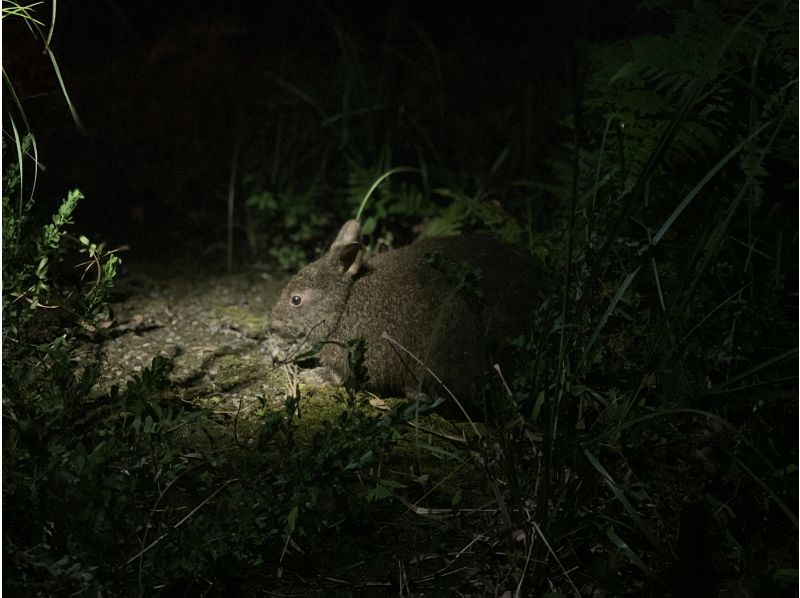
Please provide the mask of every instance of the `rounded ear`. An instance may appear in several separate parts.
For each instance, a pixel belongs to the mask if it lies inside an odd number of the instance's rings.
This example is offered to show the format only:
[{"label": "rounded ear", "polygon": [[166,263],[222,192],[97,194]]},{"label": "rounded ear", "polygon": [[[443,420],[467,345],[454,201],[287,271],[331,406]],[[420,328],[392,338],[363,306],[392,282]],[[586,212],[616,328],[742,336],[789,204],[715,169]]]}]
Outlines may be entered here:
[{"label": "rounded ear", "polygon": [[331,253],[335,258],[336,265],[339,273],[346,277],[351,277],[358,273],[361,268],[363,261],[363,246],[359,243],[348,243],[348,244],[332,248]]},{"label": "rounded ear", "polygon": [[351,219],[344,223],[331,246],[331,251],[338,247],[346,245],[360,242],[361,232],[361,227],[357,220]]}]

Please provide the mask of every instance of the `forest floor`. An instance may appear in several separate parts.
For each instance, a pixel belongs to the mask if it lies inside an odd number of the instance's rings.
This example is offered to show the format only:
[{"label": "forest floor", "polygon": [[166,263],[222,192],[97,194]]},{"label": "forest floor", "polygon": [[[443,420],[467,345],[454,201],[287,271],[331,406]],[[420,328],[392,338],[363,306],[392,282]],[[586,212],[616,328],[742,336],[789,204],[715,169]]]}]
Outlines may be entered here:
[{"label": "forest floor", "polygon": [[[228,276],[219,265],[186,261],[160,264],[134,264],[126,267],[117,280],[105,323],[106,341],[85,347],[87,364],[99,350],[103,370],[92,394],[99,397],[144,371],[159,354],[171,360],[171,390],[184,402],[210,410],[218,427],[212,435],[237,440],[246,436],[236,424],[251,418],[253,423],[265,410],[280,409],[288,393],[285,372],[273,365],[266,338],[270,311],[287,278],[255,265]],[[476,472],[460,472],[458,462],[439,461],[432,450],[420,464],[419,448],[411,436],[398,443],[393,458],[381,464],[386,473],[425,471],[408,488],[396,493],[407,497],[403,504],[371,503],[359,525],[337,529],[322,545],[306,546],[310,553],[297,549],[298,555],[283,562],[294,575],[288,583],[279,576],[265,581],[269,587],[286,582],[290,588],[307,583],[330,590],[331,584],[346,583],[325,575],[351,566],[350,576],[367,582],[349,581],[347,587],[357,591],[390,585],[386,563],[413,562],[420,539],[430,552],[435,544],[443,554],[456,554],[459,548],[470,544],[471,529],[496,527],[497,521],[482,518],[482,509],[473,509],[458,522],[431,522],[424,518],[407,519],[413,510],[405,507],[428,496],[431,504],[452,508],[451,495],[464,493],[465,504],[482,504],[486,490]],[[697,473],[703,469],[683,463],[703,458],[699,451],[706,444],[707,432],[683,434],[681,460],[663,459],[658,467],[655,454],[641,447],[632,456],[633,468],[638,461],[665,490],[660,515],[687,534],[686,523],[675,524],[681,510],[692,512],[679,505],[688,495],[702,498],[709,484]],[[706,585],[724,587],[731,595],[758,596],[752,575],[739,564],[740,553],[725,552],[720,546],[728,546],[701,513],[702,527],[716,544],[700,567],[715,580]],[[788,571],[796,554],[796,534],[771,522],[763,530],[769,540],[753,544],[761,547],[767,571]],[[306,426],[340,406],[320,389],[304,389]],[[408,574],[419,582],[417,587],[437,587],[431,572],[442,564],[431,556],[430,564],[410,566]],[[492,587],[489,574],[475,563],[464,576],[465,587]],[[602,595],[602,581],[585,586],[586,595]],[[595,560],[603,564],[608,556],[597,554],[583,564],[586,568]],[[311,552],[315,554],[314,567],[304,561]],[[483,565],[488,568],[498,564],[489,558]],[[445,442],[437,450],[453,450]],[[433,493],[427,479],[436,480]],[[596,490],[585,490],[586,497],[595,495]],[[633,581],[625,587],[639,587]],[[449,563],[440,569],[448,572]],[[676,514],[670,515],[674,503]]]},{"label": "forest floor", "polygon": [[[85,345],[82,359],[88,364],[99,352],[102,369],[91,395],[97,397],[108,395],[114,385],[121,386],[144,371],[158,355],[168,358],[173,365],[169,376],[172,394],[184,403],[209,410],[216,427],[204,427],[219,441],[244,448],[257,442],[255,432],[266,411],[282,409],[289,393],[285,371],[273,365],[267,342],[266,331],[272,306],[288,277],[272,274],[255,266],[228,276],[221,267],[188,263],[138,264],[126,268],[117,279],[106,320],[100,324],[108,332],[106,341]],[[383,512],[389,507],[383,503],[373,506],[374,516],[392,529],[391,533],[367,529],[363,520],[353,531],[339,530],[322,546],[314,546],[320,571],[340,571],[345,564],[352,573],[369,581],[348,583],[347,587],[387,587],[385,564],[409,551],[409,539],[423,523],[404,528],[395,521],[407,510],[401,503],[390,517]],[[305,428],[313,431],[324,418],[339,414],[344,408],[342,402],[333,400],[325,388],[304,388],[303,419]],[[303,580],[301,574],[314,570],[302,558],[297,562],[286,559],[290,572],[284,581],[279,576],[265,583],[296,588],[296,584],[342,584],[346,582],[312,576],[312,580]],[[418,449],[413,432],[409,441],[398,441],[393,462],[410,468],[412,449]],[[394,401],[371,398],[370,406],[385,412]],[[427,469],[436,472],[436,467],[451,467],[435,460]],[[414,452],[413,463],[419,463],[420,455]],[[207,442],[202,437],[192,436],[201,444]],[[421,564],[414,571],[427,569]],[[252,581],[256,589],[261,581]],[[444,483],[443,490],[453,491]],[[292,545],[303,554],[295,541]]]},{"label": "forest floor", "polygon": [[107,327],[108,339],[101,344],[102,370],[94,391],[99,396],[144,370],[159,355],[169,358],[173,365],[170,380],[186,400],[196,402],[221,414],[245,415],[259,403],[259,398],[275,397],[283,386],[282,372],[273,367],[271,357],[264,343],[269,312],[286,279],[254,268],[231,275],[206,271],[196,264],[135,265],[123,272],[117,282],[108,317],[102,326]]}]

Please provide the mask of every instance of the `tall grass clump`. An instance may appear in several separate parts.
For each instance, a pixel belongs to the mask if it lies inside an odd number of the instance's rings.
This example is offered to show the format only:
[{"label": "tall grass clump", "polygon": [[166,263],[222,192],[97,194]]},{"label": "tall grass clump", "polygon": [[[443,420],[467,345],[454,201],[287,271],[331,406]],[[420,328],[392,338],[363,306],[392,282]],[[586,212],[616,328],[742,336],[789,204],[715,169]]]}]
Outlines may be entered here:
[{"label": "tall grass clump", "polygon": [[518,340],[518,361],[489,392],[493,408],[480,435],[453,443],[460,469],[473,471],[482,490],[453,495],[462,543],[438,575],[469,580],[459,589],[478,586],[500,595],[654,595],[740,591],[769,596],[788,591],[796,579],[797,530],[796,363],[796,200],[797,56],[790,2],[763,2],[754,6],[729,1],[720,8],[704,3],[676,13],[674,34],[642,37],[589,49],[585,57],[588,76],[575,82],[573,112],[564,121],[565,151],[549,163],[552,178],[530,187],[547,188],[560,201],[562,227],[551,236],[542,255],[554,275],[538,309],[539,327]]},{"label": "tall grass clump", "polygon": [[[786,560],[764,558],[764,545],[775,543],[796,554],[796,542],[781,532],[785,525],[796,530],[796,442],[781,413],[796,414],[794,387],[797,352],[796,321],[791,305],[796,267],[796,212],[789,204],[798,164],[790,147],[797,116],[796,50],[781,3],[762,3],[753,7],[729,2],[720,12],[701,3],[691,12],[678,13],[673,36],[647,37],[600,49],[593,56],[594,75],[586,83],[585,98],[570,122],[575,138],[567,238],[557,364],[546,417],[553,465],[540,485],[549,500],[563,492],[570,472],[582,469],[608,489],[588,502],[559,513],[559,503],[539,501],[545,529],[557,529],[564,518],[576,532],[588,524],[600,533],[594,550],[620,571],[633,570],[635,582],[619,582],[615,593],[708,591],[745,586],[757,594],[787,590]],[[766,521],[768,539],[752,536],[747,521]],[[598,559],[576,549],[570,554],[580,563],[594,562],[589,571],[594,578]],[[579,522],[575,509],[592,512],[591,521]],[[592,583],[607,590],[609,570]]]},{"label": "tall grass clump", "polygon": [[[284,144],[315,140],[311,120],[330,128],[329,140],[317,146],[312,188],[335,196],[323,227],[335,228],[340,209],[355,209],[377,180],[401,164],[417,172],[384,180],[365,209],[365,229],[378,242],[392,240],[392,230],[423,219],[422,234],[452,234],[471,229],[491,230],[510,242],[528,246],[544,270],[535,329],[519,335],[514,356],[503,363],[475,404],[484,407],[483,422],[474,426],[418,424],[409,441],[421,457],[401,471],[382,468],[372,499],[403,504],[408,529],[421,529],[437,550],[407,547],[417,560],[399,573],[409,588],[519,595],[656,595],[741,590],[757,595],[785,591],[796,575],[786,554],[796,554],[796,311],[796,208],[797,48],[792,3],[773,0],[754,4],[696,2],[689,10],[654,1],[648,8],[673,15],[673,32],[593,46],[576,44],[571,109],[561,122],[561,143],[533,173],[522,158],[531,131],[522,126],[493,137],[492,124],[475,120],[470,134],[490,140],[477,160],[468,144],[443,141],[442,130],[456,130],[443,85],[448,59],[422,38],[412,61],[388,68],[395,53],[367,60],[338,24],[336,33],[344,64],[324,93],[307,84],[281,80],[287,95],[308,113],[306,136],[284,136],[284,124],[271,139],[275,157],[309,156]],[[297,231],[311,221],[297,211],[318,201],[286,202],[277,193],[264,191],[250,198],[277,228]],[[408,94],[378,93],[402,81],[412,81]],[[282,186],[259,177],[252,188]],[[525,110],[511,113],[525,124]],[[542,232],[543,221],[556,230]]]},{"label": "tall grass clump", "polygon": [[[78,190],[69,191],[54,214],[44,223],[38,220],[34,210],[37,178],[40,168],[37,146],[22,104],[4,70],[4,83],[11,102],[4,116],[2,212],[3,236],[3,335],[4,387],[8,401],[3,407],[17,405],[71,383],[72,368],[63,371],[53,364],[70,361],[77,339],[93,334],[104,309],[106,296],[113,283],[120,260],[114,251],[107,251],[104,243],[94,243],[82,235],[74,235],[70,230],[76,210],[84,195]],[[48,45],[53,30],[45,33],[43,23],[35,17],[36,4],[26,5],[3,1],[3,19],[21,19],[44,45],[68,106],[75,112],[64,87],[57,63]],[[57,381],[49,379],[48,375],[65,376]]]},{"label": "tall grass clump", "polygon": [[[81,564],[81,550],[74,547],[74,530],[84,526],[83,533],[102,533],[102,525],[92,527],[87,517],[92,516],[90,495],[102,502],[101,484],[94,485],[95,493],[89,493],[79,472],[91,470],[98,453],[88,449],[81,431],[86,413],[83,404],[99,372],[99,363],[91,351],[79,356],[78,345],[96,336],[120,260],[112,250],[70,231],[75,212],[84,196],[77,190],[69,191],[54,214],[44,224],[35,217],[36,179],[40,168],[36,143],[21,103],[4,71],[8,112],[4,116],[2,213],[3,237],[3,323],[2,346],[3,374],[3,505],[7,524],[4,530],[4,588],[11,592],[58,593],[59,589],[92,588],[95,568]],[[21,19],[45,46],[68,106],[76,115],[64,88],[55,58],[47,45],[52,31],[46,34],[31,5],[3,2],[3,19]],[[104,471],[95,468],[96,482]]]},{"label": "tall grass clump", "polygon": [[[293,59],[265,65],[262,76],[251,83],[256,93],[242,99],[243,132],[239,190],[244,199],[245,225],[249,246],[256,256],[271,255],[284,269],[296,269],[321,249],[320,240],[328,238],[341,224],[346,215],[354,215],[375,182],[388,172],[397,173],[372,191],[369,206],[361,222],[364,233],[374,245],[407,244],[418,232],[420,220],[426,221],[426,234],[455,234],[463,230],[489,228],[518,242],[523,234],[534,236],[524,217],[522,230],[514,217],[524,216],[530,206],[519,199],[524,182],[521,153],[511,151],[522,141],[500,142],[502,136],[530,136],[530,130],[498,133],[493,114],[508,112],[507,97],[487,99],[470,121],[462,112],[465,102],[459,93],[469,75],[456,54],[445,52],[423,28],[388,13],[385,25],[367,33],[343,16],[327,15],[328,35],[319,41],[337,60],[326,70],[315,62]],[[514,201],[497,202],[498,197],[514,195]],[[538,236],[530,245],[543,251]],[[514,186],[511,172],[520,177]]]}]

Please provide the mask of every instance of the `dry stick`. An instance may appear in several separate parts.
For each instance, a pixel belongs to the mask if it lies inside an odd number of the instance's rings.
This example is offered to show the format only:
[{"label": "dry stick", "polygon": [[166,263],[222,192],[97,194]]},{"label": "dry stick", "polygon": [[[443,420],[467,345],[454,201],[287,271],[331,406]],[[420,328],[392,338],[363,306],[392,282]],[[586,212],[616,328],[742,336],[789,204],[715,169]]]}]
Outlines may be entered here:
[{"label": "dry stick", "polygon": [[129,564],[133,561],[142,556],[167,536],[172,530],[176,530],[208,502],[226,487],[230,484],[238,480],[238,478],[233,478],[227,481],[199,504],[189,513],[178,522],[160,536],[144,549],[129,559],[125,564]]},{"label": "dry stick", "polygon": [[553,549],[536,522],[532,518],[530,522],[534,529],[538,534],[540,536],[546,547],[564,574],[566,579],[574,590],[575,596],[580,597],[580,592],[574,583]]},{"label": "dry stick", "polygon": [[[406,506],[407,510],[424,517],[437,518],[442,518],[449,515],[457,509],[449,508],[436,508],[422,507],[418,506],[418,501],[415,504],[399,495],[395,495],[395,498],[405,506]],[[398,520],[404,515],[401,515],[396,519]],[[427,496],[431,491],[430,491],[424,496]],[[459,511],[463,511],[460,508]]]},{"label": "dry stick", "polygon": [[282,578],[283,570],[282,563],[287,551],[292,535],[292,530],[287,535],[287,537],[282,550],[281,554],[279,558],[279,565],[277,574],[278,578]]},{"label": "dry stick", "polygon": [[507,394],[510,398],[513,394],[503,375],[499,364],[497,362],[493,367],[501,381],[505,389]]},{"label": "dry stick", "polygon": [[[146,541],[150,522],[163,497],[167,494],[173,485],[184,476],[198,467],[203,464],[203,462],[199,462],[178,474],[175,478],[168,483],[160,493],[151,509],[145,524],[142,540],[142,546]],[[143,562],[140,562],[139,569],[139,574],[141,578]],[[146,549],[143,549],[135,558],[143,555]],[[130,564],[129,560],[126,564]]]},{"label": "dry stick", "polygon": [[238,403],[237,408],[236,414],[234,420],[234,440],[237,446],[242,446],[239,440],[238,428],[238,424],[239,416],[242,406],[242,399],[240,398]]},{"label": "dry stick", "polygon": [[462,437],[458,437],[435,430],[409,421],[403,424],[428,435],[434,436],[452,443],[457,444],[461,447],[467,446],[466,440]]},{"label": "dry stick", "polygon": [[463,554],[468,550],[478,541],[486,537],[486,533],[476,535],[457,553],[455,555],[445,567],[437,571],[436,574],[443,574],[447,569],[451,567],[454,562]]},{"label": "dry stick", "polygon": [[[281,356],[277,364],[281,366],[287,366],[293,364],[299,355],[302,355],[308,352],[307,347],[309,338],[319,326],[323,325],[325,322],[323,321],[313,326],[309,331],[305,332],[305,336],[291,354],[285,356]],[[277,366],[273,365],[273,372]]]},{"label": "dry stick", "polygon": [[523,570],[520,575],[519,581],[514,593],[514,598],[520,598],[522,595],[522,589],[525,578],[526,572],[531,559],[531,555],[534,544],[532,540],[529,545],[525,563]]},{"label": "dry stick", "polygon": [[[439,578],[455,575],[462,572],[470,569],[470,565],[466,565],[464,566],[442,574],[437,573],[421,578],[416,579],[417,583],[424,583],[441,579]],[[497,544],[495,543],[492,548]]]},{"label": "dry stick", "polygon": [[[423,366],[426,370],[445,390],[455,402],[479,438],[481,437],[480,433],[459,401],[437,375],[429,368],[415,355],[409,351],[398,342],[385,332],[383,332],[381,337],[395,345],[404,351],[419,364]],[[492,488],[501,514],[507,526],[511,527],[512,523],[511,518],[501,494],[496,484],[492,484]],[[510,390],[506,384],[506,388],[510,395]],[[495,366],[498,372],[499,374],[499,367]]]},{"label": "dry stick", "polygon": [[384,331],[381,336],[381,337],[401,349],[425,369],[446,392],[453,400],[459,408],[464,416],[471,426],[476,435],[480,438],[482,437],[478,429],[456,397],[437,375],[414,354],[407,349],[400,343]]},{"label": "dry stick", "polygon": [[390,582],[382,582],[360,581],[353,582],[340,579],[332,577],[326,576],[324,579],[343,585],[357,587],[391,587],[392,583]]},{"label": "dry stick", "polygon": [[403,564],[402,560],[398,560],[398,580],[399,588],[398,595],[403,597],[403,592],[408,586],[406,573]]},{"label": "dry stick", "polygon": [[432,514],[441,513],[443,514],[452,512],[456,509],[448,508],[437,509],[431,508],[425,508],[419,506],[422,501],[439,488],[451,477],[460,471],[464,464],[460,464],[453,472],[448,474],[445,476],[435,484],[416,501],[412,503],[410,501],[405,503],[411,510],[418,514],[430,513]]},{"label": "dry stick", "polygon": [[[512,522],[505,503],[496,483],[493,483],[492,486],[494,493],[502,514],[509,528],[512,528]],[[496,363],[493,367],[501,381],[509,397],[514,396],[504,377],[501,370],[500,365]],[[524,579],[524,570],[519,582],[517,589],[518,594],[520,590]],[[530,552],[529,550],[528,560],[530,556]],[[526,559],[526,569],[528,562]]]},{"label": "dry stick", "polygon": [[290,397],[295,400],[299,400],[298,397],[298,377],[292,369],[290,368],[290,364],[284,363],[283,366],[287,379],[287,389]]}]

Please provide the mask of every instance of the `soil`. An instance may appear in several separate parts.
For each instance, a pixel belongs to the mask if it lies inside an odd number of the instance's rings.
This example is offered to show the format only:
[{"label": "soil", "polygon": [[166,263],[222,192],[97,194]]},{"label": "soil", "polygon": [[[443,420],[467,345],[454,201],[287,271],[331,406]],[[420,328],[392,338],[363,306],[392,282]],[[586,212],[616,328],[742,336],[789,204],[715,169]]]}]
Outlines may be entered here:
[{"label": "soil", "polygon": [[100,325],[106,329],[107,339],[101,345],[102,371],[93,393],[97,396],[108,393],[112,386],[123,384],[148,366],[157,355],[166,356],[174,364],[169,378],[181,390],[184,397],[219,412],[244,414],[264,402],[275,402],[285,387],[285,375],[273,365],[265,344],[265,332],[271,307],[287,278],[283,275],[275,275],[256,267],[232,274],[203,270],[194,264],[136,265],[126,268],[117,280],[107,320]]}]

